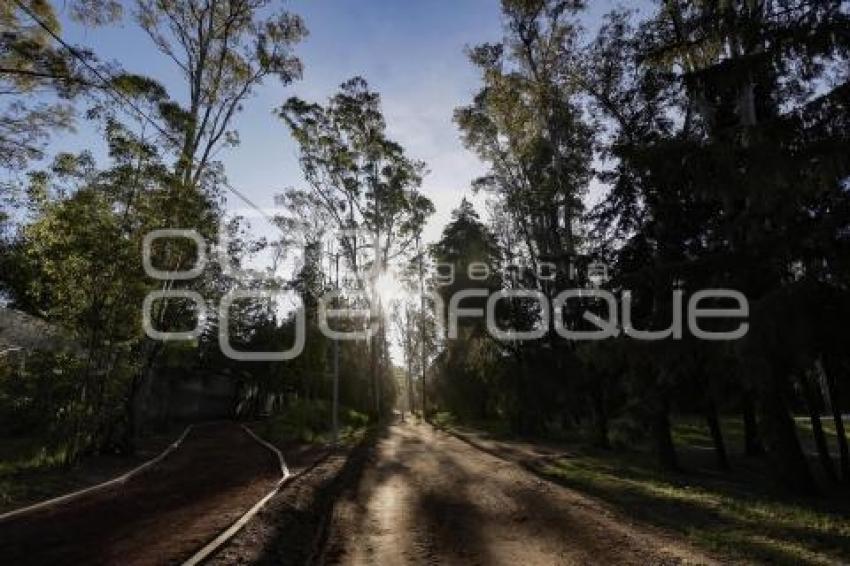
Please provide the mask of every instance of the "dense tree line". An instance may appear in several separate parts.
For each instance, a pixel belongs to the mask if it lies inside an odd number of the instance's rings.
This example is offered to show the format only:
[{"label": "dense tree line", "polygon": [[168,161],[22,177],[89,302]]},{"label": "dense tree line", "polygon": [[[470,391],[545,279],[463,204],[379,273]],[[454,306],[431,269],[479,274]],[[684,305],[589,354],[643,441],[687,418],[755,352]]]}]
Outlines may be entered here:
[{"label": "dense tree line", "polygon": [[[425,165],[406,156],[402,147],[385,136],[379,96],[360,78],[346,82],[327,108],[292,99],[279,112],[302,148],[306,188],[279,195],[280,212],[269,219],[280,231],[280,238],[251,238],[246,220],[227,216],[226,201],[242,195],[229,182],[217,154],[239,143],[236,117],[258,86],[274,78],[282,88],[301,77],[302,66],[294,47],[308,33],[301,18],[268,0],[69,2],[68,16],[89,26],[103,26],[127,19],[144,31],[178,76],[173,94],[154,76],[134,74],[64,41],[56,9],[47,0],[6,1],[0,9],[0,154],[4,170],[0,286],[4,306],[25,311],[68,331],[77,347],[63,352],[30,352],[22,364],[6,351],[0,359],[0,414],[5,432],[48,439],[49,448],[68,463],[93,450],[133,451],[137,439],[161,408],[168,380],[213,372],[228,375],[239,384],[240,394],[233,412],[248,417],[285,410],[297,403],[331,403],[330,345],[317,326],[318,297],[337,286],[325,246],[328,239],[337,242],[344,267],[359,277],[407,252],[434,207],[417,190]],[[304,354],[287,362],[238,363],[219,350],[218,304],[226,292],[244,288],[282,290],[298,294],[304,306],[307,332]],[[370,343],[342,343],[339,400],[343,406],[376,415],[388,412],[396,393],[384,326]],[[226,261],[209,261],[198,278],[154,280],[142,268],[142,244],[154,229],[194,229],[202,238],[205,250]],[[232,347],[247,351],[280,351],[294,342],[296,316],[256,302],[238,300],[230,310],[229,334]],[[91,122],[107,143],[108,163],[97,163],[90,152],[51,154],[50,136],[82,120]],[[185,331],[199,325],[201,334],[191,341],[165,342],[148,338],[142,327],[142,304],[151,291],[195,291],[205,299],[207,316],[202,321],[192,302],[171,298],[152,302],[152,325],[161,332]],[[153,245],[151,263],[162,271],[189,270],[201,253],[189,239],[163,239]],[[339,236],[330,227],[378,232],[382,241],[370,257],[363,242]],[[263,249],[273,249],[274,263],[263,272],[247,269],[246,261]],[[295,273],[282,275],[279,262],[298,255],[303,259]]]},{"label": "dense tree line", "polygon": [[[132,450],[167,376],[217,371],[230,374],[242,387],[237,410],[251,416],[333,397],[333,368],[339,367],[339,402],[377,417],[389,414],[399,392],[389,341],[400,339],[408,410],[448,411],[468,420],[499,419],[523,435],[583,431],[599,446],[610,447],[624,431],[649,439],[663,466],[680,467],[670,424],[673,413],[701,414],[710,430],[719,468],[731,465],[720,415],[741,415],[747,455],[769,458],[778,479],[799,493],[814,490],[814,471],[801,447],[793,415],[808,416],[819,457],[818,474],[833,480],[850,480],[850,460],[841,417],[850,402],[846,340],[850,169],[848,63],[850,8],[839,0],[662,0],[645,18],[625,9],[609,13],[591,38],[579,25],[588,6],[580,0],[502,0],[503,40],[470,48],[467,55],[482,77],[479,91],[454,116],[464,142],[488,167],[472,188],[488,194],[488,219],[463,200],[437,242],[426,249],[421,233],[434,208],[420,189],[427,168],[388,135],[379,95],[360,77],[349,79],[325,102],[285,99],[275,112],[297,145],[305,184],[278,195],[279,212],[270,220],[282,234],[266,240],[250,238],[244,219],[227,217],[226,200],[239,197],[216,154],[239,143],[236,117],[258,86],[274,78],[283,88],[302,76],[295,46],[307,33],[302,19],[263,0],[136,2],[88,1],[69,2],[70,16],[92,27],[132,18],[178,74],[179,92],[169,92],[155,76],[134,74],[84,48],[64,44],[55,8],[46,0],[13,0],[0,6],[0,164],[4,170],[0,216],[0,290],[4,303],[71,331],[78,349],[32,355],[23,366],[0,357],[0,416],[9,430],[49,435],[68,461],[103,447]],[[307,337],[303,355],[286,362],[236,363],[219,352],[216,307],[229,290],[245,288],[291,291],[302,299]],[[544,329],[541,340],[494,339],[481,320],[461,318],[454,338],[445,333],[453,296],[473,288],[486,291],[455,307],[484,307],[487,294],[507,289],[533,291],[552,299],[571,288],[610,290],[630,319],[620,319],[621,336],[600,341],[563,341],[555,329],[594,330],[593,318],[612,315],[602,300],[570,301],[557,320],[526,299],[501,300],[495,313],[500,328]],[[146,234],[161,228],[194,228],[210,249],[241,269],[258,250],[273,250],[268,271],[239,273],[213,261],[194,280],[153,280],[143,272],[141,249]],[[738,289],[750,301],[747,335],[727,343],[669,336],[677,298],[712,288]],[[148,338],[143,331],[140,306],[150,291],[198,291],[211,307],[195,341],[166,343]],[[234,303],[228,332],[236,349],[276,352],[294,341],[296,317],[257,302]],[[342,289],[332,306],[375,306],[371,318],[340,323],[348,330],[374,328],[368,338],[333,346],[320,329],[320,297]],[[93,123],[108,146],[108,163],[98,163],[89,152],[51,154],[50,136],[80,120]],[[191,329],[198,317],[190,302],[170,299],[154,302],[154,325],[165,332]],[[165,271],[187,270],[198,257],[191,241],[166,239],[153,248],[153,263]],[[383,305],[378,290],[382,273],[399,264],[412,301]],[[837,467],[829,453],[821,415],[831,416],[840,441]],[[455,268],[451,283],[426,267],[425,258]],[[278,267],[294,255],[303,258],[293,274],[281,277]],[[706,327],[721,331],[729,321],[716,320]],[[470,277],[472,264],[488,275]],[[606,264],[607,278],[593,270]]]},{"label": "dense tree line", "polygon": [[[574,0],[503,0],[504,40],[469,49],[470,60],[481,72],[482,87],[468,106],[456,110],[456,120],[465,142],[490,168],[473,188],[488,191],[493,215],[487,228],[463,204],[434,250],[435,259],[528,267],[502,271],[497,287],[537,289],[550,298],[567,288],[600,286],[631,302],[631,327],[665,336],[672,318],[674,290],[688,297],[700,289],[727,288],[744,292],[750,303],[749,332],[741,341],[705,342],[686,334],[682,339],[636,340],[626,335],[598,342],[559,340],[550,327],[543,340],[505,343],[472,328],[444,344],[432,366],[433,394],[445,409],[510,421],[517,432],[534,434],[582,428],[601,446],[610,446],[611,422],[631,421],[650,438],[662,465],[679,467],[669,421],[672,411],[703,414],[713,437],[719,467],[729,466],[718,413],[742,414],[748,454],[766,453],[779,480],[803,493],[814,489],[813,475],[797,436],[792,414],[809,414],[825,478],[850,480],[850,463],[840,415],[848,407],[845,316],[847,309],[850,154],[848,142],[848,58],[850,17],[847,2],[763,0],[715,2],[664,0],[644,19],[625,9],[609,13],[593,38],[587,39],[579,25],[586,3]],[[541,320],[539,309],[528,301],[506,304],[503,325],[522,328]],[[590,328],[584,315],[607,311],[590,299],[580,307],[564,308],[564,324],[571,329]],[[839,434],[839,469],[830,457],[820,421],[828,406]],[[593,281],[585,266],[597,260],[610,266],[607,282]],[[584,197],[593,186],[604,188],[604,198],[587,210]],[[535,278],[540,264],[556,266],[557,278]]]}]

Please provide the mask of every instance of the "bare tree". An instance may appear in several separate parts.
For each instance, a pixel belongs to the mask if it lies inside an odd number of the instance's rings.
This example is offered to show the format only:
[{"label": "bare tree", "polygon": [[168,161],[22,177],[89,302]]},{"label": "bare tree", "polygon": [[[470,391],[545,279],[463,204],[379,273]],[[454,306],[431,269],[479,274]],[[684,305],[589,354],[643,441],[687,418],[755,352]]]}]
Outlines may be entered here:
[{"label": "bare tree", "polygon": [[177,171],[185,186],[196,186],[219,148],[238,144],[238,133],[231,128],[234,115],[242,109],[243,102],[266,77],[275,75],[284,86],[301,77],[302,64],[292,51],[292,46],[306,36],[306,29],[300,17],[285,11],[261,16],[260,12],[270,4],[269,0],[138,0],[136,19],[161,52],[173,61],[181,71],[188,86],[188,105],[184,108],[169,108],[164,112],[172,129],[182,137],[178,155]]}]

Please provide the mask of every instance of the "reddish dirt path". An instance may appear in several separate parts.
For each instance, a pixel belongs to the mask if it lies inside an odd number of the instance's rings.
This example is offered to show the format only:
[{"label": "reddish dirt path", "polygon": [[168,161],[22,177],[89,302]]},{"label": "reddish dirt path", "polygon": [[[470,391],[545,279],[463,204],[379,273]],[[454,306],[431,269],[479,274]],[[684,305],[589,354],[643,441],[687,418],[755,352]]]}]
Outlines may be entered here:
[{"label": "reddish dirt path", "polygon": [[452,564],[460,565],[651,564],[713,563],[711,559],[681,543],[619,517],[599,503],[573,491],[545,482],[516,464],[477,449],[456,438],[423,425],[401,424],[391,427],[387,436],[379,441],[373,461],[367,466],[358,485],[337,503],[331,528],[331,540],[324,557],[326,563],[353,565]]},{"label": "reddish dirt path", "polygon": [[180,563],[221,532],[268,492],[281,477],[276,455],[250,437],[240,426],[232,423],[198,425],[188,436],[181,447],[157,465],[119,486],[114,486],[53,507],[44,509],[0,523],[0,561],[4,564],[30,564],[143,565]]}]

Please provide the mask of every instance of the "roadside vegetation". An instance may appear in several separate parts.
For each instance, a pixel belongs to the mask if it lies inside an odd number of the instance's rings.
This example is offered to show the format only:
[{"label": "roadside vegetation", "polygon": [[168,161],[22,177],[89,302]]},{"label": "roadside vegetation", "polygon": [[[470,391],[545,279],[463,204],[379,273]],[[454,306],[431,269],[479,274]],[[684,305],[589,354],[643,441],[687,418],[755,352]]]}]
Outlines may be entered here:
[{"label": "roadside vegetation", "polygon": [[[639,11],[618,7],[600,18],[584,0],[501,0],[502,36],[465,50],[478,87],[452,114],[462,144],[483,163],[483,175],[458,190],[457,204],[436,242],[425,243],[422,233],[436,209],[422,187],[429,168],[394,137],[378,91],[363,77],[339,76],[339,87],[317,101],[293,97],[289,87],[305,74],[297,49],[308,32],[303,19],[274,0],[13,0],[0,3],[0,302],[70,337],[60,349],[0,342],[0,486],[7,501],[21,499],[21,478],[112,454],[137,458],[147,435],[171,423],[169,384],[202,376],[218,376],[233,387],[218,416],[257,423],[259,432],[280,443],[327,443],[337,409],[343,438],[389,420],[400,406],[447,427],[478,423],[500,434],[567,441],[568,452],[537,471],[728,556],[781,561],[848,560],[846,496],[850,480],[850,451],[844,419],[850,408],[850,64],[850,2],[843,0],[660,0]],[[293,145],[303,183],[265,197],[272,236],[253,237],[247,219],[229,212],[238,205],[255,209],[218,157],[239,143],[238,117],[262,86],[278,89],[271,115]],[[160,64],[136,70],[62,38],[63,18],[91,27],[133,25],[158,53]],[[344,332],[372,326],[369,336],[335,344],[321,328],[322,298],[338,290],[332,309],[374,306],[363,321],[337,321]],[[736,340],[710,340],[677,322],[703,290],[740,292],[747,304],[714,295],[698,305],[725,315],[699,318],[703,333],[742,331]],[[149,253],[160,278],[146,271],[141,252],[152,231],[191,229],[220,261],[208,261],[194,278],[180,278],[203,254],[189,238],[159,238]],[[287,291],[302,308],[283,309],[255,300],[233,300],[227,325],[215,309],[232,291]],[[245,363],[221,352],[220,330],[238,352],[280,352],[304,337],[304,350],[294,359]],[[104,155],[58,149],[56,133],[71,137],[82,122],[104,143]],[[199,331],[181,341],[157,340],[144,331],[142,305],[147,303],[150,322],[161,332]],[[391,303],[380,290],[394,270],[408,296]],[[476,311],[487,312],[500,329],[537,334],[533,340],[493,333]],[[485,195],[486,211],[460,193]],[[394,338],[401,348],[400,369],[391,355]],[[547,306],[576,290],[558,309]],[[204,309],[186,298],[202,296]]]},{"label": "roadside vegetation", "polygon": [[[480,73],[480,89],[454,116],[464,142],[489,168],[472,186],[489,197],[486,217],[464,200],[430,251],[435,264],[453,267],[452,277],[437,273],[428,281],[441,300],[429,317],[444,321],[442,332],[434,332],[423,405],[438,421],[446,411],[462,422],[493,423],[523,437],[581,438],[614,454],[643,446],[654,456],[660,478],[690,476],[694,436],[676,422],[683,415],[698,415],[703,453],[720,478],[735,476],[739,450],[762,470],[778,493],[838,499],[850,481],[850,456],[843,417],[850,406],[849,360],[845,336],[849,310],[850,153],[847,64],[850,41],[846,1],[658,2],[646,11],[613,10],[594,31],[583,28],[584,2],[504,0],[504,34],[498,41],[469,48],[469,61]],[[707,340],[673,322],[687,317],[687,303],[707,288],[742,292],[748,303],[747,315],[703,320],[703,331],[745,330],[737,340]],[[473,309],[484,310],[495,292],[503,292],[489,316],[500,329],[543,334],[534,339],[496,337]],[[708,299],[702,307],[734,309],[734,300]],[[578,290],[560,309],[548,308],[556,297]],[[452,310],[446,306],[462,292],[471,293]]]},{"label": "roadside vegetation", "polygon": [[[251,424],[253,430],[259,434],[262,438],[279,446],[298,443],[313,443],[327,445],[332,444],[333,436],[330,425],[331,421],[331,406],[323,400],[310,403],[297,402],[290,405],[287,410]],[[338,439],[340,443],[347,444],[358,440],[370,423],[369,415],[344,407],[340,411]]]},{"label": "roadside vegetation", "polygon": [[[110,2],[17,0],[0,5],[0,167],[0,305],[36,319],[69,339],[51,346],[8,328],[0,328],[0,444],[9,441],[4,470],[73,469],[80,461],[103,453],[134,457],[146,436],[180,418],[206,419],[204,411],[192,418],[170,397],[173,383],[214,375],[230,383],[232,396],[215,409],[216,418],[271,419],[285,436],[308,442],[324,442],[330,426],[335,378],[343,427],[357,427],[388,414],[397,394],[385,325],[367,344],[342,344],[334,358],[330,341],[318,330],[318,298],[355,280],[374,287],[372,275],[418,252],[421,232],[434,207],[419,189],[426,167],[388,136],[379,94],[361,77],[346,79],[324,105],[287,97],[285,88],[302,77],[303,66],[295,50],[308,31],[302,19],[279,2],[267,0]],[[280,89],[280,133],[295,138],[306,186],[268,193],[262,201],[271,236],[252,236],[248,219],[228,213],[228,206],[257,208],[230,181],[218,155],[239,144],[238,116],[262,84]],[[306,336],[303,354],[287,362],[242,363],[222,354],[219,342],[220,321],[214,311],[229,291],[260,288],[286,292],[302,301]],[[245,299],[235,301],[229,313],[229,341],[234,350],[279,352],[295,342],[297,311],[278,312],[273,305]],[[211,260],[196,277],[185,280],[167,275],[157,280],[146,273],[142,259],[144,238],[158,229],[194,230]],[[133,70],[63,38],[63,21],[92,29],[126,24],[143,33],[162,65]],[[163,237],[151,245],[151,266],[168,273],[189,270],[203,254],[190,239]],[[198,293],[210,315],[201,320],[199,308],[183,298],[159,298],[149,305],[150,320],[158,331],[168,333],[201,327],[193,339],[167,342],[146,335],[141,308],[152,292]],[[70,136],[81,121],[102,140],[104,153],[58,151],[51,142],[58,133]],[[382,234],[381,245],[373,250],[355,236],[336,236],[342,230]],[[250,263],[262,252],[272,258],[270,265]],[[280,267],[298,257],[297,268]],[[334,306],[346,306],[345,295]]]},{"label": "roadside vegetation", "polygon": [[[743,424],[737,417],[722,417],[721,425],[729,443],[730,471],[719,473],[714,462],[711,433],[701,419],[677,417],[671,425],[681,459],[681,472],[671,472],[660,467],[653,455],[651,443],[633,438],[629,444],[606,450],[594,445],[592,437],[573,434],[536,441],[553,452],[554,456],[518,462],[542,477],[575,490],[602,502],[627,520],[650,525],[680,536],[717,557],[742,562],[786,564],[830,564],[846,562],[850,557],[850,489],[831,489],[826,497],[803,497],[791,495],[775,479],[775,475],[764,460],[745,456]],[[460,422],[451,414],[441,411],[431,421],[436,426],[476,438],[480,435],[489,440],[531,442],[535,440],[519,438],[499,421]],[[798,434],[811,461],[816,462],[816,451],[805,419],[798,419]],[[836,446],[836,437],[830,435],[830,446]]]},{"label": "roadside vegetation", "polygon": [[61,496],[114,478],[156,456],[174,442],[184,429],[183,425],[177,425],[150,432],[142,440],[133,456],[113,452],[93,451],[69,464],[65,453],[61,448],[51,451],[48,447],[56,445],[53,440],[25,434],[0,436],[0,513]]},{"label": "roadside vegetation", "polygon": [[[724,474],[717,473],[711,457],[712,439],[706,426],[691,421],[673,423],[673,433],[681,454],[681,465],[686,473],[673,473],[660,470],[648,451],[608,451],[590,448],[570,448],[568,456],[538,465],[538,471],[545,476],[603,501],[631,519],[648,523],[682,535],[698,546],[730,559],[784,564],[832,564],[850,561],[850,489],[830,490],[826,497],[792,497],[775,482],[774,473],[766,462],[745,457],[741,420],[724,417],[722,426],[729,443],[731,472]],[[811,461],[816,461],[813,442],[803,442]],[[804,423],[798,421],[798,434],[801,439],[810,436]],[[830,444],[835,446],[833,434]]]}]

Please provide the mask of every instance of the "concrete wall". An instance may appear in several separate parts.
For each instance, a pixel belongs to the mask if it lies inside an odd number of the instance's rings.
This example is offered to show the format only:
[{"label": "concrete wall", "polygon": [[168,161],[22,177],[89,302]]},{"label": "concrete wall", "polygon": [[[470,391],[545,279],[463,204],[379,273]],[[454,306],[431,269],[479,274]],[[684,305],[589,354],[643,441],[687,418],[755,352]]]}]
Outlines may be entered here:
[{"label": "concrete wall", "polygon": [[79,345],[75,343],[71,336],[62,329],[34,316],[12,309],[0,308],[0,351],[19,348],[25,351],[39,350],[80,350]]},{"label": "concrete wall", "polygon": [[[154,376],[150,394],[145,405],[145,421],[156,423],[176,420],[183,421],[193,421],[231,418],[235,413],[237,390],[236,382],[230,376],[212,373],[197,374],[188,372],[175,373],[161,372]],[[37,350],[58,351],[69,350],[81,355],[84,351],[64,330],[41,319],[13,309],[0,308],[0,354],[12,359],[24,359],[28,353]]]},{"label": "concrete wall", "polygon": [[145,420],[153,424],[174,421],[193,421],[225,419],[234,417],[237,395],[237,387],[235,382],[230,376],[212,373],[191,373],[178,375],[173,373],[160,373],[154,376],[150,395],[145,406]]}]

